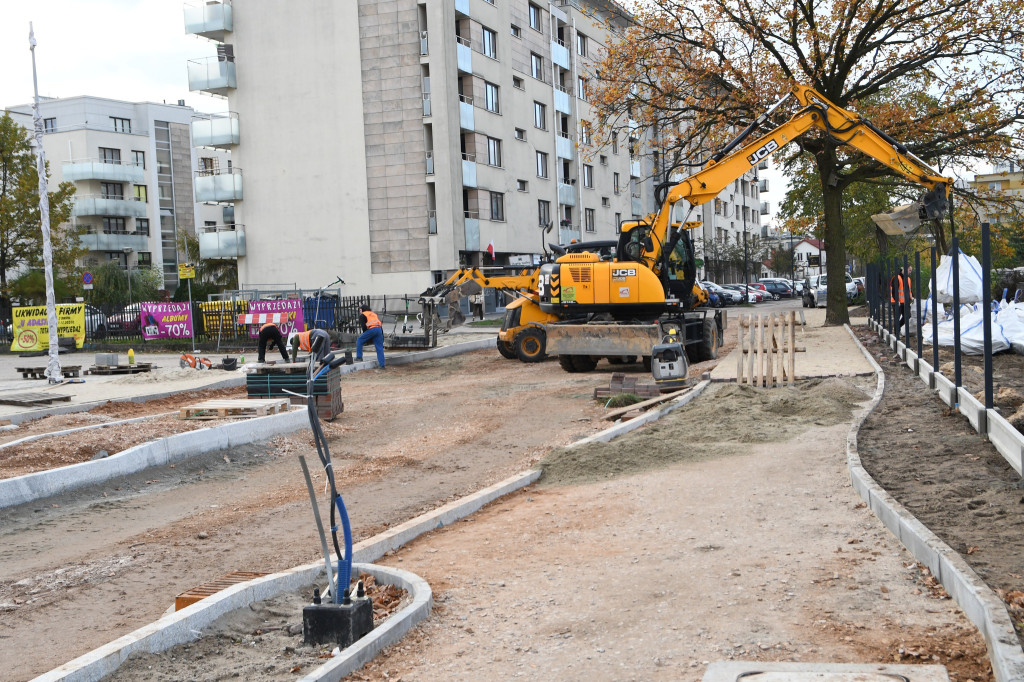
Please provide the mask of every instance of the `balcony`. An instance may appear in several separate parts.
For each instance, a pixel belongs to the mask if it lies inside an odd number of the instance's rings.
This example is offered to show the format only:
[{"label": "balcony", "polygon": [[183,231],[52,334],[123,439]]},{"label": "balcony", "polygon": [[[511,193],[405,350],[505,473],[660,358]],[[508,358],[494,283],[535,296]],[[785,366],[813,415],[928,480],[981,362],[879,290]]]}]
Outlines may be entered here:
[{"label": "balcony", "polygon": [[424,30],[420,32],[420,52],[421,56],[425,56],[429,55],[428,31]]},{"label": "balcony", "polygon": [[235,223],[235,209],[234,205],[226,205],[223,207],[222,216],[223,222],[230,225]]},{"label": "balcony", "polygon": [[456,36],[457,46],[457,64],[458,70],[467,73],[472,73],[472,52],[470,40],[461,36]]},{"label": "balcony", "polygon": [[771,212],[770,202],[762,201],[760,204],[760,215],[769,215]]},{"label": "balcony", "polygon": [[571,206],[576,206],[576,197],[575,186],[572,184],[560,181],[558,184],[558,202],[560,205]]},{"label": "balcony", "polygon": [[571,115],[573,112],[571,105],[571,98],[567,90],[561,86],[556,85],[554,95],[554,106],[556,111],[562,113]]},{"label": "balcony", "polygon": [[436,209],[429,209],[427,212],[428,234],[433,235],[437,235],[437,213]]},{"label": "balcony", "polygon": [[242,189],[242,174],[240,168],[235,167],[228,170],[201,170],[195,171],[194,184],[195,201],[198,203],[203,202],[230,202],[242,200],[243,196]]},{"label": "balcony", "polygon": [[464,153],[462,156],[462,174],[463,186],[473,188],[477,187],[477,167],[475,154],[468,154]]},{"label": "balcony", "polygon": [[475,131],[475,116],[473,102],[473,98],[462,95],[460,95],[460,102],[459,106],[460,116],[460,127],[464,130]]},{"label": "balcony", "polygon": [[239,125],[237,113],[229,112],[225,114],[194,114],[191,123],[192,142],[194,146],[226,148],[239,144]]},{"label": "balcony", "polygon": [[98,159],[80,159],[62,165],[63,180],[73,182],[92,180],[138,184],[143,184],[145,180],[143,168],[130,164],[126,164]]},{"label": "balcony", "polygon": [[237,87],[235,62],[223,60],[218,57],[208,57],[188,61],[187,66],[189,87],[190,91],[200,91],[217,96],[226,97],[229,91]]},{"label": "balcony", "polygon": [[432,115],[430,92],[427,92],[422,94],[423,100],[423,116],[427,117]]},{"label": "balcony", "polygon": [[186,34],[196,35],[219,42],[224,42],[225,33],[233,30],[232,7],[229,1],[219,2],[211,0],[201,4],[187,4],[184,9],[185,30]]},{"label": "balcony", "polygon": [[94,216],[126,217],[145,218],[147,214],[147,204],[134,197],[129,197],[109,195],[75,195],[72,210],[72,215],[77,217]]},{"label": "balcony", "polygon": [[480,251],[480,225],[479,214],[474,211],[466,211],[464,220],[465,248],[468,251]]},{"label": "balcony", "polygon": [[216,259],[237,258],[246,256],[246,249],[244,225],[219,225],[200,228],[199,239],[200,257],[204,259],[211,258]]},{"label": "balcony", "polygon": [[567,48],[558,41],[551,41],[551,58],[553,63],[568,71],[570,69],[569,58],[569,52]]},{"label": "balcony", "polygon": [[641,177],[641,163],[639,159],[630,159],[630,173],[631,177]]},{"label": "balcony", "polygon": [[434,175],[434,160],[433,153],[434,152],[430,151],[426,153],[425,159],[426,161],[426,174],[430,175]]},{"label": "balcony", "polygon": [[762,178],[757,181],[758,192],[764,193],[769,191],[769,180],[766,178]]},{"label": "balcony", "polygon": [[556,139],[556,157],[563,159],[572,160],[574,157],[574,142],[568,133],[558,132]]},{"label": "balcony", "polygon": [[643,215],[642,210],[642,201],[638,194],[631,197],[631,209],[632,215],[638,216]]},{"label": "balcony", "polygon": [[81,246],[91,251],[122,251],[127,248],[137,252],[150,251],[148,235],[128,232],[113,233],[97,232],[80,235]]}]

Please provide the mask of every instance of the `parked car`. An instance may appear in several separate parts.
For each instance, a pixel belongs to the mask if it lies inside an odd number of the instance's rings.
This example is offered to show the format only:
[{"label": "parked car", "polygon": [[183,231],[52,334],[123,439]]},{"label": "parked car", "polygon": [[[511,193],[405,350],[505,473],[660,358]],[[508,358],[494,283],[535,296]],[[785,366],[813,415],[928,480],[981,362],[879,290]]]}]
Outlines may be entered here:
[{"label": "parked car", "polygon": [[107,316],[107,328],[109,332],[114,333],[137,332],[140,328],[140,303],[134,303],[124,308],[121,312]]},{"label": "parked car", "polygon": [[[804,280],[804,291],[802,295],[802,300],[804,307],[818,307],[826,304],[827,300],[827,275],[814,275]],[[856,285],[853,281],[853,278],[847,273],[845,277],[846,280],[844,284],[848,301],[853,299],[856,295]]]},{"label": "parked car", "polygon": [[793,289],[787,284],[781,281],[775,280],[761,281],[767,289],[773,296],[774,301],[783,298],[789,298],[793,297]]},{"label": "parked car", "polygon": [[734,305],[742,302],[743,298],[741,293],[733,290],[727,289],[709,281],[700,282],[701,286],[710,292],[716,294],[721,301],[723,305]]},{"label": "parked car", "polygon": [[722,285],[735,290],[738,291],[743,295],[744,290],[747,294],[749,303],[758,303],[762,302],[768,297],[767,292],[761,290],[761,289],[740,283],[736,284]]},{"label": "parked car", "polygon": [[858,290],[858,294],[864,292],[866,286],[864,277],[857,277],[852,280],[856,283]]}]

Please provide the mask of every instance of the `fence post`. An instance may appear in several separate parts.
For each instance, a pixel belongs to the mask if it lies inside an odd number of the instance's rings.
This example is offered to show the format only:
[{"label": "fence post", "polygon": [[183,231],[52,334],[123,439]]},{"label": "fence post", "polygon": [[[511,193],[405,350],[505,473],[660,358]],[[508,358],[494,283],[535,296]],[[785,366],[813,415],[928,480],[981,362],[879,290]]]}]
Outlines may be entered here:
[{"label": "fence post", "polygon": [[904,289],[903,302],[900,304],[902,309],[904,324],[904,343],[909,351],[910,345],[910,323],[909,314],[911,310],[910,301],[911,294],[909,267],[909,260],[907,255],[903,256],[903,269],[904,273],[902,287]]},{"label": "fence post", "polygon": [[981,228],[982,270],[983,286],[983,316],[984,350],[984,376],[985,380],[984,395],[986,410],[991,410],[993,406],[993,378],[992,355],[992,322],[990,258],[990,224],[982,221]]},{"label": "fence post", "polygon": [[917,354],[919,360],[923,351],[922,326],[921,289],[921,276],[920,251],[915,251],[915,271],[917,275],[915,291],[917,319],[916,331],[917,333]]},{"label": "fence post", "polygon": [[939,372],[939,366],[938,333],[937,308],[938,304],[937,297],[937,246],[932,246],[930,250],[931,268],[931,300],[932,320],[933,372]]},{"label": "fence post", "polygon": [[[891,332],[890,326],[891,322],[891,310],[889,307],[888,302],[884,300],[887,296],[884,292],[881,297],[883,308],[883,329]],[[883,259],[881,264],[882,284],[886,292],[888,288],[889,276],[889,264],[887,259]]]},{"label": "fence post", "polygon": [[[954,358],[955,386],[958,390],[962,383],[962,370],[960,354],[961,349],[960,336],[961,331],[960,310],[959,279],[959,249],[958,238],[954,236],[952,240],[951,255],[952,259],[953,311],[954,333]],[[955,405],[959,403],[958,393],[955,397]]]}]

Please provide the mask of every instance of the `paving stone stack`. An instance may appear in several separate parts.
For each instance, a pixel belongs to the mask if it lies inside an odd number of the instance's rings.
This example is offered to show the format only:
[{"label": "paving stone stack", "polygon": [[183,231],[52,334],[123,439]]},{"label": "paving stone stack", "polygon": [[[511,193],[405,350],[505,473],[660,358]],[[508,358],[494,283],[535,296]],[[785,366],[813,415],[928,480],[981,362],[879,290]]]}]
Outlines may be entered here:
[{"label": "paving stone stack", "polygon": [[[287,398],[295,405],[306,405],[305,398],[287,393],[289,391],[305,395],[306,389],[306,363],[287,363],[275,365],[264,365],[256,367],[254,372],[246,375],[247,394],[249,398]],[[343,411],[343,404],[339,369],[335,368],[327,371],[316,380],[313,391],[318,415],[325,420],[331,420]]]}]

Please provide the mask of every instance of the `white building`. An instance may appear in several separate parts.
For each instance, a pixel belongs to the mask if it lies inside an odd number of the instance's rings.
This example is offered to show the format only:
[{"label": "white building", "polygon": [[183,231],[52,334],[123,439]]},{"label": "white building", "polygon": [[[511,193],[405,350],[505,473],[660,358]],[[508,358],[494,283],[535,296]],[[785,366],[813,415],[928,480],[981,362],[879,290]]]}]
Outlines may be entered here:
[{"label": "white building", "polygon": [[[50,186],[69,180],[76,185],[72,215],[73,224],[87,227],[81,242],[90,251],[83,260],[86,267],[113,260],[125,267],[156,267],[162,269],[165,289],[173,290],[177,285],[177,234],[182,231],[194,233],[197,225],[223,222],[223,207],[197,203],[193,196],[193,176],[198,169],[199,157],[193,149],[190,132],[193,110],[181,104],[136,103],[86,96],[63,98],[47,98],[40,101],[40,112],[44,122],[44,150],[51,170]],[[29,130],[34,129],[31,104],[9,107],[12,119]],[[227,164],[225,151],[219,157]]]},{"label": "white building", "polygon": [[815,238],[805,237],[794,246],[794,260],[797,280],[801,280],[813,275],[826,273],[827,255],[823,241]]},{"label": "white building", "polygon": [[606,25],[623,25],[625,12],[608,0],[563,0],[554,4],[524,0],[353,1],[313,0],[300,4],[279,0],[236,5],[223,0],[185,7],[185,31],[216,42],[216,55],[188,62],[189,89],[227,98],[231,113],[208,123],[225,134],[217,144],[231,150],[234,166],[214,174],[226,200],[235,201],[238,227],[233,237],[245,242],[238,259],[240,287],[290,284],[317,289],[341,275],[355,293],[392,294],[417,293],[460,264],[487,266],[536,263],[549,242],[615,238],[619,222],[653,210],[653,186],[641,164],[641,143],[628,124],[613,143],[600,149],[592,138],[594,115],[587,100],[588,83],[608,36]]}]

